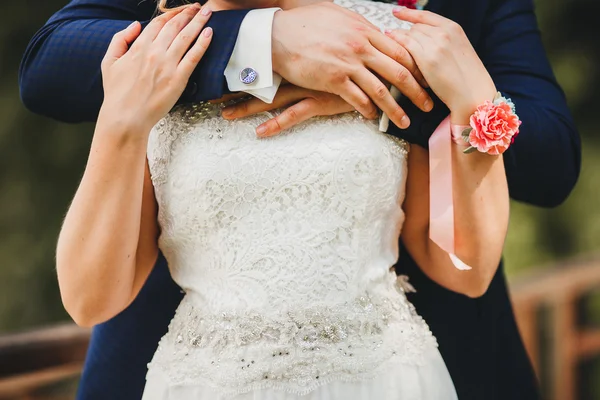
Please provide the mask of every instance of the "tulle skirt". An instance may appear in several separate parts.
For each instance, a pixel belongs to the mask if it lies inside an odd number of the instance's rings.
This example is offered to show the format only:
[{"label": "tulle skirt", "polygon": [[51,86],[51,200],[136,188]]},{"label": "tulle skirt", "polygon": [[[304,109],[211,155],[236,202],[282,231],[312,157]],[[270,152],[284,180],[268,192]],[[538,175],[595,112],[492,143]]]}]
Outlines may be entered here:
[{"label": "tulle skirt", "polygon": [[[445,364],[437,348],[430,349],[426,355],[426,362],[419,366],[414,365],[398,364],[371,380],[356,382],[332,381],[322,385],[305,395],[300,395],[270,388],[252,391],[227,397],[228,400],[457,400],[456,391]],[[213,388],[198,386],[170,385],[162,374],[157,371],[150,371],[147,377],[147,382],[142,400],[225,400]]]}]

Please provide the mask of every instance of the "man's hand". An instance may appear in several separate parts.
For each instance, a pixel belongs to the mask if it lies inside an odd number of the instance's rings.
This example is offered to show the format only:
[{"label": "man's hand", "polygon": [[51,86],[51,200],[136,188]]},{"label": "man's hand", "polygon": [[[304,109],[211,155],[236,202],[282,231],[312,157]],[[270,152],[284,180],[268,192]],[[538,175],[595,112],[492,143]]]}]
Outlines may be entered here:
[{"label": "man's hand", "polygon": [[372,117],[375,103],[400,128],[409,127],[410,121],[406,114],[391,95],[387,87],[379,77],[395,86],[423,111],[430,111],[434,104],[423,88],[426,84],[415,62],[407,50],[392,39],[387,37],[363,17],[356,13],[331,3],[320,3],[275,13],[272,37],[273,69],[289,82],[305,88],[337,94],[366,117]]},{"label": "man's hand", "polygon": [[[268,104],[256,98],[241,102],[223,109],[223,117],[227,119],[235,119],[292,105],[280,114],[257,127],[257,136],[262,138],[274,136],[291,127],[316,116],[330,116],[355,111],[353,107],[337,95],[298,87],[294,85],[288,84],[280,88],[272,103]],[[366,117],[374,120],[378,113],[374,110]]]}]

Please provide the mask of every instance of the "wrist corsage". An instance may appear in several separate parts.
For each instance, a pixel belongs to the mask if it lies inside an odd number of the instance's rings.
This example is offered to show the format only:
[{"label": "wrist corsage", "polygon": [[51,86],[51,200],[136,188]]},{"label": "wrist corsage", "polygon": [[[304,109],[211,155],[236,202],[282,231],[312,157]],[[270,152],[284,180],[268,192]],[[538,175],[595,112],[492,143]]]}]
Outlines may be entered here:
[{"label": "wrist corsage", "polygon": [[514,103],[509,99],[504,97],[498,92],[493,101],[486,101],[484,104],[480,105],[470,118],[470,125],[464,129],[461,133],[462,140],[470,145],[463,153],[470,153],[476,150],[480,152],[492,155],[498,155],[503,154],[514,141],[519,132],[519,128],[522,123],[516,113]]}]

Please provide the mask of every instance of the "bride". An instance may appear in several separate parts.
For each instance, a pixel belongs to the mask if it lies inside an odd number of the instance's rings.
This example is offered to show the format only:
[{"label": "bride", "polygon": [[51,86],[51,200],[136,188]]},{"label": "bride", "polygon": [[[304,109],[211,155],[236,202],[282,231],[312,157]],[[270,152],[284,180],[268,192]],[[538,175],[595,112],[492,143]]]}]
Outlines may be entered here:
[{"label": "bride", "polygon": [[[376,123],[349,112],[337,116],[316,118],[274,138],[258,139],[254,128],[272,117],[269,112],[230,121],[221,118],[221,104],[199,104],[172,109],[210,42],[212,30],[203,28],[212,10],[194,5],[163,14],[143,29],[136,23],[115,37],[102,64],[105,94],[85,172],[61,230],[57,251],[57,268],[64,306],[77,323],[90,326],[107,320],[127,307],[141,289],[161,250],[166,256],[174,279],[186,293],[149,367],[143,400],[237,399],[393,399],[456,400],[455,390],[431,332],[403,294],[411,285],[399,284],[392,268],[398,257],[398,236],[426,272],[449,287],[476,288],[498,264],[508,223],[508,192],[501,154],[504,138],[481,139],[506,120],[484,112],[510,103],[500,98],[492,103],[496,89],[481,63],[470,65],[472,74],[453,80],[441,69],[428,66],[425,51],[412,53],[426,80],[452,111],[453,124],[468,124],[471,113],[471,129],[460,128],[479,152],[462,154],[469,145],[458,136],[451,148],[454,185],[456,256],[447,254],[429,238],[428,155],[425,150],[379,131]],[[341,0],[337,3],[364,15],[381,29],[408,28],[391,14],[391,5],[357,0]],[[350,112],[349,106],[331,94],[331,102]],[[454,268],[453,261],[470,265],[470,272]],[[213,11],[224,5],[210,1]]]}]

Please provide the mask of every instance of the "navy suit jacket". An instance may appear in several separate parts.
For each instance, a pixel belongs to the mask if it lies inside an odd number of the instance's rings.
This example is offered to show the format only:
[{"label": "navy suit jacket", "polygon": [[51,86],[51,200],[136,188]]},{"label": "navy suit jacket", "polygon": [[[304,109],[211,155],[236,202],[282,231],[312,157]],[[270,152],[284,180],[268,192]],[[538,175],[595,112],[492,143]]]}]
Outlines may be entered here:
[{"label": "navy suit jacket", "polygon": [[[499,90],[513,99],[523,123],[520,135],[504,157],[511,198],[546,207],[556,206],[566,199],[578,178],[580,167],[580,142],[562,92],[556,82],[545,54],[537,26],[532,0],[430,0],[428,8],[460,23],[488,69]],[[501,265],[486,295],[474,300],[444,289],[424,275],[403,248],[396,270],[409,275],[418,292],[409,297],[435,333],[461,400],[499,399],[530,400],[538,398],[535,379],[518,333]],[[22,100],[31,111],[67,122],[95,121],[103,98],[100,62],[113,35],[134,20],[146,22],[155,14],[155,2],[134,0],[74,0],[53,16],[31,41],[21,65],[20,82]],[[143,289],[131,306],[113,319],[94,328],[78,398],[88,400],[99,399],[140,399],[146,367],[182,296],[171,278],[162,255]],[[192,78],[180,102],[193,102],[221,97],[226,90],[223,72],[234,46],[239,26],[247,11],[214,12],[209,24],[214,30],[213,42]],[[431,114],[422,113],[416,107],[403,103],[412,119],[412,126],[404,132],[393,126],[389,132],[423,145],[448,110],[438,102]]]}]

